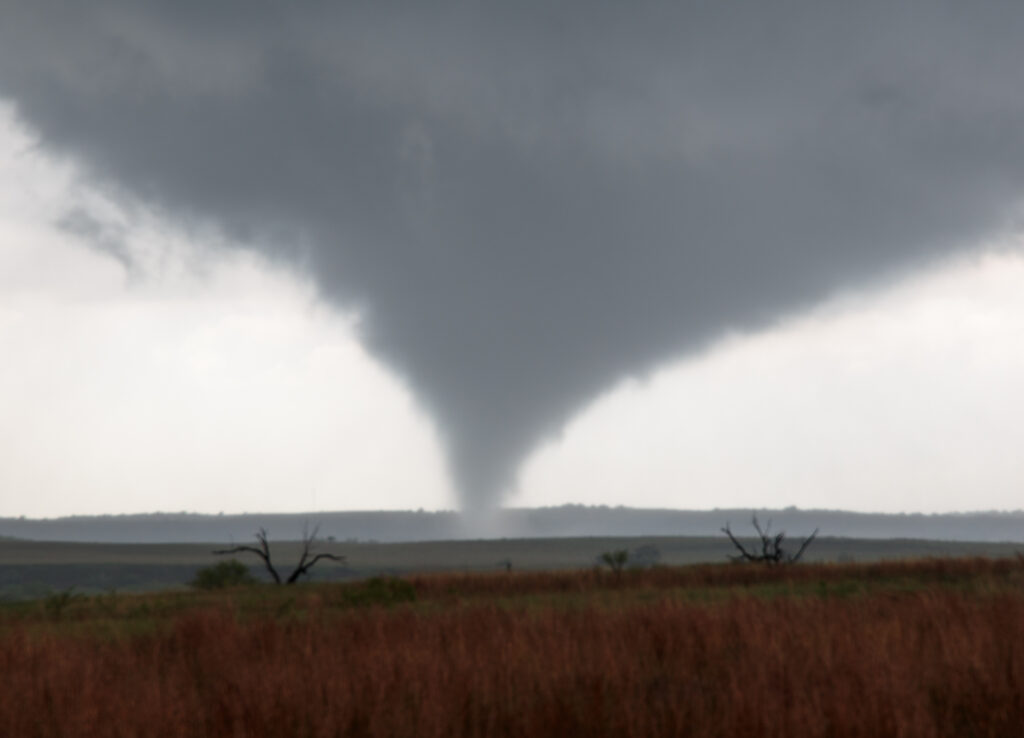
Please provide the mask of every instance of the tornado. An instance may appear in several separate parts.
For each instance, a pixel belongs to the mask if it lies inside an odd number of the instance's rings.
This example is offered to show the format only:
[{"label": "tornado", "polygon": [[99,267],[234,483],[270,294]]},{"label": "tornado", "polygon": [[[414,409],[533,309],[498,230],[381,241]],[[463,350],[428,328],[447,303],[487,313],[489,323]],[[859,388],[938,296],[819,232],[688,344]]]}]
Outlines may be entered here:
[{"label": "tornado", "polygon": [[699,349],[723,333],[765,325],[843,289],[917,269],[1013,226],[1024,186],[1023,6],[1005,3],[807,3],[515,2],[280,3],[260,0],[205,2],[8,0],[0,18],[0,92],[47,151],[75,162],[91,185],[159,212],[169,223],[212,225],[241,249],[253,249],[308,276],[338,309],[359,312],[364,343],[409,385],[440,431],[463,511],[477,519],[497,507],[514,484],[520,462],[583,405],[617,382]]}]

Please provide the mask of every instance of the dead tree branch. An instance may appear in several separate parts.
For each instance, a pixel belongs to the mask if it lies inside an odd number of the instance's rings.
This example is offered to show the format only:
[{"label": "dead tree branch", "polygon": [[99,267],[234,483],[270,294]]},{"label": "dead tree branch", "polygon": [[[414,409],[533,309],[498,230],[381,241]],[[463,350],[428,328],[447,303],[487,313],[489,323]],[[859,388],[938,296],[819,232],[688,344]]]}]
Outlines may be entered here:
[{"label": "dead tree branch", "polygon": [[[329,553],[313,553],[315,541],[320,526],[316,526],[310,534],[308,527],[304,527],[302,542],[302,550],[299,562],[284,583],[290,585],[295,583],[312,569],[315,564],[322,560],[329,560],[344,563],[345,557]],[[260,546],[239,545],[228,549],[214,550],[213,554],[222,555],[244,552],[255,554],[261,558],[275,583],[281,584],[282,580],[272,562],[269,547],[266,530],[262,528],[255,536]]]},{"label": "dead tree branch", "polygon": [[267,531],[261,527],[259,531],[255,536],[260,545],[259,547],[242,545],[233,547],[229,549],[216,550],[212,552],[217,555],[224,555],[242,552],[254,553],[262,559],[267,569],[271,575],[275,583],[280,584],[281,578],[272,563],[269,548],[267,537]]},{"label": "dead tree branch", "polygon": [[776,565],[786,563],[797,563],[818,533],[818,528],[808,537],[804,540],[795,554],[787,555],[783,546],[786,535],[784,531],[771,536],[771,521],[762,529],[756,516],[752,516],[752,523],[760,538],[760,554],[755,547],[748,550],[739,539],[734,536],[728,523],[721,529],[728,537],[740,554],[729,557],[735,561],[745,561]]},{"label": "dead tree branch", "polygon": [[816,537],[819,531],[820,530],[816,528],[809,537],[804,540],[795,555],[790,558],[790,562],[795,563],[800,559],[807,548]]},{"label": "dead tree branch", "polygon": [[344,562],[344,558],[328,553],[320,553],[312,556],[313,546],[319,529],[319,525],[313,529],[312,535],[308,533],[308,528],[304,528],[303,539],[303,548],[298,565],[286,581],[287,584],[294,584],[300,577],[304,575],[319,561],[325,559],[331,560],[339,562]]}]

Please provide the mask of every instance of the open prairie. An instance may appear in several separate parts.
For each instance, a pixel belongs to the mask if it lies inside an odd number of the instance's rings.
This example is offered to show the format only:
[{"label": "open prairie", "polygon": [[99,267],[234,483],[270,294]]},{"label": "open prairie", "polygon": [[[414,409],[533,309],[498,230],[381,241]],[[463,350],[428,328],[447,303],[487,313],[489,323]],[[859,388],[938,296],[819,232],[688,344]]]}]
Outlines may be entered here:
[{"label": "open prairie", "polygon": [[60,596],[0,606],[0,666],[8,679],[0,697],[0,734],[15,736],[495,736],[1003,736],[1016,734],[1024,721],[1024,564],[1020,559],[961,558],[875,563],[813,563],[776,567],[718,564],[621,571],[453,573],[291,586],[259,585],[217,592]]},{"label": "open prairie", "polygon": [[[723,562],[734,552],[726,537],[637,537],[539,538],[383,543],[318,541],[318,550],[345,556],[345,565],[323,561],[311,572],[315,581],[340,581],[384,575],[401,575],[422,572],[457,572],[561,570],[592,568],[601,552],[616,550],[629,550],[636,563],[672,565]],[[211,552],[226,543],[190,544],[120,544],[52,542],[0,539],[0,598],[19,599],[38,597],[73,587],[76,592],[96,594],[112,590],[133,591],[184,587],[200,568],[221,560]],[[974,543],[900,539],[820,538],[807,550],[806,560],[821,562],[864,562],[905,558],[981,556],[998,557],[1013,556],[1021,546],[1003,543]],[[298,560],[301,542],[270,540],[274,561],[285,569]],[[242,554],[238,558],[249,565],[255,577],[266,577],[258,558]],[[737,534],[744,533],[742,526],[735,526]]]}]

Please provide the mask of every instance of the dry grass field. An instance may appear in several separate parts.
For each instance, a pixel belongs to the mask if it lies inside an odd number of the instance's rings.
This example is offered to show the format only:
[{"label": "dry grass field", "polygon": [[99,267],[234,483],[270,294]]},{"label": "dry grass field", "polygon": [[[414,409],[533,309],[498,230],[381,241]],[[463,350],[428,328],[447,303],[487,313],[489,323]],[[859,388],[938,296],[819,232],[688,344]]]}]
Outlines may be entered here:
[{"label": "dry grass field", "polygon": [[220,592],[58,597],[0,608],[0,667],[6,678],[0,697],[0,736],[712,736],[1004,736],[1017,734],[1024,723],[1024,563],[1014,559],[935,559],[907,562],[756,567],[725,564],[612,572],[441,574],[343,584],[326,583],[292,587],[258,586]]}]

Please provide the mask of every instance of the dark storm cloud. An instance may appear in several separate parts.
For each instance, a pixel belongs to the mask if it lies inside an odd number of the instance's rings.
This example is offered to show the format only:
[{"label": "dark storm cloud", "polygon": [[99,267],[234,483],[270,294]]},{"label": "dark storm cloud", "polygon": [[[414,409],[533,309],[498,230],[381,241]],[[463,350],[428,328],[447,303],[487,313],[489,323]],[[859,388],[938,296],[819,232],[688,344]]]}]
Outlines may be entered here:
[{"label": "dark storm cloud", "polygon": [[466,503],[492,503],[524,454],[581,403],[626,373],[645,370],[730,328],[754,325],[824,296],[838,286],[903,269],[982,237],[1006,224],[1024,185],[1024,8],[1010,3],[616,3],[580,2],[456,3],[98,2],[75,3],[7,2],[0,25],[0,88],[49,147],[75,156],[96,179],[144,198],[173,217],[210,219],[266,252],[302,263],[339,304],[365,310],[368,344],[411,383],[446,433],[453,471]]}]

